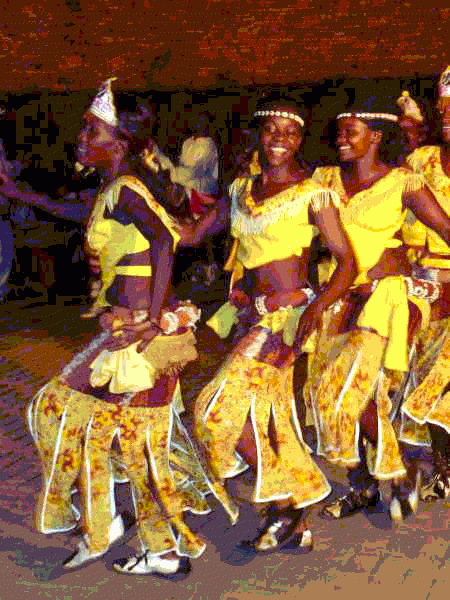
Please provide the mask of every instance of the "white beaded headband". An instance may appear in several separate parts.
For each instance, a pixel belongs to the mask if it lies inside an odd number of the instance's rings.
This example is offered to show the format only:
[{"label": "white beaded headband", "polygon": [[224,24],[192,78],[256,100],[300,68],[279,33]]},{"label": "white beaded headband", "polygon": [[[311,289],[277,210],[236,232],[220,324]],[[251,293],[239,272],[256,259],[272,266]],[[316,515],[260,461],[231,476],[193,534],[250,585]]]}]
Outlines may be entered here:
[{"label": "white beaded headband", "polygon": [[358,112],[350,112],[346,113],[342,113],[337,116],[336,119],[351,117],[361,118],[370,120],[375,119],[388,120],[386,121],[398,122],[398,116],[392,114],[386,113],[380,113]]},{"label": "white beaded headband", "polygon": [[302,126],[304,126],[304,122],[302,118],[298,115],[294,113],[285,111],[273,110],[258,110],[252,115],[255,117],[274,116],[291,119],[297,121]]}]

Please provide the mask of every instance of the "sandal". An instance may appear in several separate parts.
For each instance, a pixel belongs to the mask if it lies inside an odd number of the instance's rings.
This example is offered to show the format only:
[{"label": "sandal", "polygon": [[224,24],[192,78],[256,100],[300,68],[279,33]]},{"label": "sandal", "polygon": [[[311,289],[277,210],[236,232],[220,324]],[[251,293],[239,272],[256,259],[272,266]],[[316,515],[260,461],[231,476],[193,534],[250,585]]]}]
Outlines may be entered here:
[{"label": "sandal", "polygon": [[421,499],[427,502],[433,502],[447,498],[450,494],[450,477],[440,472],[435,471],[428,482],[420,488],[420,495]]},{"label": "sandal", "polygon": [[389,511],[392,522],[398,525],[402,523],[404,519],[412,514],[417,514],[420,496],[422,474],[420,468],[416,474],[415,487],[413,491],[408,491],[401,485],[392,484],[392,497],[389,507]]},{"label": "sandal", "polygon": [[176,581],[180,581],[188,576],[191,571],[191,565],[190,561],[187,557],[183,557],[174,559],[166,559],[162,558],[158,555],[152,555],[147,551],[142,554],[127,558],[119,559],[113,563],[113,568],[117,573],[129,575],[154,575]]},{"label": "sandal", "polygon": [[375,508],[380,501],[381,498],[380,493],[377,487],[372,484],[370,487],[359,490],[350,487],[350,493],[342,497],[338,498],[333,502],[324,506],[320,513],[321,516],[325,518],[339,519],[347,517],[365,509]]},{"label": "sandal", "polygon": [[268,510],[266,520],[258,535],[251,543],[257,552],[263,552],[267,553],[282,549],[289,545],[290,548],[294,547],[298,547],[302,545],[310,546],[312,542],[312,536],[310,531],[297,532],[296,529],[298,525],[304,517],[304,509],[296,509],[292,508],[282,511],[273,505],[271,505]]}]

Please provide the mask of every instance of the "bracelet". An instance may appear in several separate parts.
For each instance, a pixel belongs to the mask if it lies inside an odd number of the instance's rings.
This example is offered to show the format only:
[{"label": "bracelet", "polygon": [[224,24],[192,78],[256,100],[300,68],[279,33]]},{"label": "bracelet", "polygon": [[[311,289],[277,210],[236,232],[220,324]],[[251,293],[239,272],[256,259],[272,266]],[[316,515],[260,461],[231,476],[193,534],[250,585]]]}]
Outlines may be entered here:
[{"label": "bracelet", "polygon": [[307,302],[308,304],[312,302],[316,297],[316,295],[314,291],[310,288],[301,288],[301,290],[307,297]]},{"label": "bracelet", "polygon": [[441,288],[440,284],[436,282],[429,281],[416,279],[410,277],[406,277],[405,280],[407,287],[407,293],[408,295],[427,300],[432,303],[438,299],[440,294]]},{"label": "bracelet", "polygon": [[256,296],[254,302],[255,308],[257,312],[260,316],[265,316],[269,312],[265,304],[265,301],[267,297],[266,295]]},{"label": "bracelet", "polygon": [[192,327],[195,331],[196,327],[196,323],[200,320],[201,316],[201,310],[193,305],[191,304],[187,304],[176,309],[174,313],[183,313],[188,316],[190,320],[186,327]]},{"label": "bracelet", "polygon": [[177,315],[173,312],[168,312],[163,315],[163,317],[169,321],[169,325],[168,327],[164,332],[165,335],[169,335],[173,333],[178,329],[179,325],[179,320],[178,315]]}]

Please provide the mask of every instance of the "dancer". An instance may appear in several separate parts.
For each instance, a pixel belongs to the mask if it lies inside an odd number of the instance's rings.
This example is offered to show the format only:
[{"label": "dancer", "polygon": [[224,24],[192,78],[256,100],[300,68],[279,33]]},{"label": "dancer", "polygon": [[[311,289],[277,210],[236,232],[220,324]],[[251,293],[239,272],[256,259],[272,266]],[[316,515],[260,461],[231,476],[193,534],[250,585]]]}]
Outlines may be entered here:
[{"label": "dancer", "polygon": [[[185,575],[190,571],[189,557],[199,557],[205,548],[203,540],[189,529],[182,516],[185,510],[203,513],[209,511],[204,499],[208,484],[172,402],[178,390],[178,375],[183,366],[197,357],[193,330],[200,313],[193,304],[175,305],[171,298],[171,280],[175,249],[179,240],[178,225],[136,175],[148,135],[148,114],[139,106],[133,111],[117,112],[110,79],[103,86],[85,115],[85,124],[80,136],[78,157],[86,166],[94,166],[102,172],[103,186],[94,205],[87,231],[89,249],[100,258],[103,308],[99,321],[103,331],[39,392],[29,407],[29,423],[42,461],[43,481],[36,514],[36,527],[43,533],[69,531],[78,525],[78,517],[69,501],[75,482],[79,491],[82,515],[79,524],[84,535],[78,549],[63,565],[69,570],[102,556],[124,533],[123,520],[116,513],[113,489],[112,446],[114,441],[130,482],[136,511],[137,526],[142,548],[135,558],[118,560],[113,566],[117,572],[131,574]],[[177,457],[171,440],[175,438],[187,451]],[[189,461],[189,469],[176,469],[184,455]],[[217,218],[217,208],[208,217],[213,223]],[[190,231],[192,241],[201,229]]]},{"label": "dancer", "polygon": [[[391,516],[397,523],[411,510],[417,510],[418,496],[404,485],[407,474],[396,435],[389,417],[391,405],[388,393],[393,377],[408,370],[408,344],[416,333],[424,298],[417,298],[417,288],[411,278],[411,267],[399,235],[408,208],[421,220],[446,240],[450,240],[450,221],[420,177],[407,169],[393,166],[402,149],[394,104],[375,89],[364,100],[360,98],[350,110],[339,115],[337,141],[342,167],[322,167],[315,170],[314,179],[338,193],[341,200],[339,213],[358,260],[358,275],[347,297],[330,311],[317,345],[317,352],[311,363],[307,395],[313,407],[318,437],[318,453],[331,461],[347,468],[351,491],[323,509],[324,516],[340,519],[379,502],[378,480],[390,480],[392,485]],[[435,291],[426,289],[431,299]]]},{"label": "dancer", "polygon": [[[258,128],[260,153],[263,168],[261,176],[236,178],[231,187],[231,232],[235,242],[226,268],[233,271],[231,299],[207,322],[223,338],[227,337],[234,322],[238,321],[237,344],[214,378],[201,392],[194,407],[196,436],[204,448],[209,467],[220,482],[239,473],[243,467],[242,458],[255,469],[257,475],[252,501],[270,503],[266,520],[257,538],[240,546],[230,560],[238,562],[252,558],[258,552],[272,551],[289,546],[312,548],[312,536],[304,520],[305,508],[325,498],[331,492],[328,481],[312,459],[299,427],[292,388],[294,347],[300,348],[320,322],[323,311],[333,303],[351,282],[356,272],[352,251],[338,219],[336,195],[313,182],[300,153],[305,119],[296,103],[286,99],[268,97],[254,114]],[[335,255],[338,266],[333,276],[317,297],[307,282],[308,255],[312,240],[319,230]]]},{"label": "dancer", "polygon": [[[408,231],[408,241],[415,247],[417,258],[416,274],[439,288],[432,306],[429,325],[419,337],[414,371],[412,377],[415,389],[409,394],[402,407],[402,424],[400,436],[403,441],[417,445],[432,445],[434,471],[430,479],[421,489],[422,500],[431,501],[446,498],[450,493],[450,395],[447,391],[450,371],[449,307],[450,283],[450,248],[448,243],[428,227],[418,223],[414,229],[416,236],[412,240],[410,227]],[[420,147],[408,156],[407,162],[415,172],[422,174],[444,212],[450,215],[450,65],[440,77],[438,108],[441,117],[442,133],[442,145]]]}]

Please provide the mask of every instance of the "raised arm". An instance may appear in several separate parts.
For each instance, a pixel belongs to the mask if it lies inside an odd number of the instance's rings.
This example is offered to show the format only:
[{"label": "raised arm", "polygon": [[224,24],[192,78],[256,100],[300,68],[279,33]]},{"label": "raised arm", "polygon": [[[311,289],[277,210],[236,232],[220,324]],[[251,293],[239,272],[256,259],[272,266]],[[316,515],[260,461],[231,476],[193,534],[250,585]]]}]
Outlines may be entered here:
[{"label": "raised arm", "polygon": [[18,199],[25,203],[39,208],[57,217],[71,220],[79,222],[84,222],[87,218],[89,214],[89,207],[80,203],[73,204],[62,199],[58,200],[54,200],[47,195],[34,192],[27,192],[21,191],[17,185],[8,177],[3,172],[0,176],[0,192],[10,199]]}]

